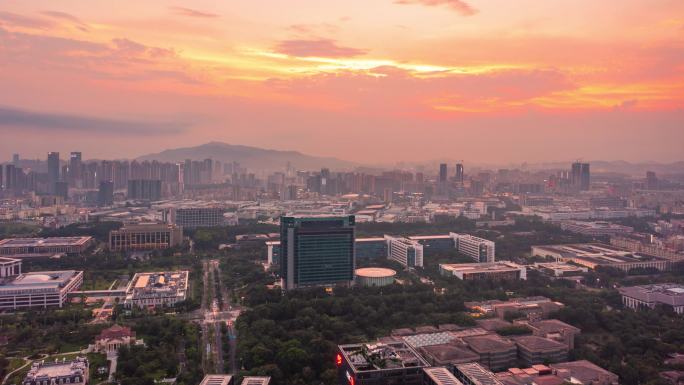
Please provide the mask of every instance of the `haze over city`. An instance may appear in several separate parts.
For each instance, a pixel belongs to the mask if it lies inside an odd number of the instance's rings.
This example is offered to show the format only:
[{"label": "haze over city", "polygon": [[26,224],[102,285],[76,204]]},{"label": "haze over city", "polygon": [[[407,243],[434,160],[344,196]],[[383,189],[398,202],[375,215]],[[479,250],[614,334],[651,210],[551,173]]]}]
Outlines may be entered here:
[{"label": "haze over city", "polygon": [[171,1],[136,2],[102,1],[97,6],[81,1],[6,1],[0,5],[0,153],[7,156],[19,150],[25,158],[42,158],[47,151],[81,151],[93,158],[130,158],[167,149],[215,141],[326,156],[365,163],[457,159],[494,164],[513,162],[569,161],[574,159],[672,162],[682,160],[684,79],[683,2],[675,0],[651,1],[627,0],[618,2],[570,1],[385,0],[332,2],[308,1],[194,1],[190,4]]}]

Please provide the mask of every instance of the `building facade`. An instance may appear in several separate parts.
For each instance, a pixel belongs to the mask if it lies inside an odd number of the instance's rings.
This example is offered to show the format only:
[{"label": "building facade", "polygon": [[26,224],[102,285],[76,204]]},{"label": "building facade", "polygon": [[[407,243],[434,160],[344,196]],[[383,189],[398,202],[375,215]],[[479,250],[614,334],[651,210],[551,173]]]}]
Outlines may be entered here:
[{"label": "building facade", "polygon": [[331,216],[309,217],[289,216],[281,217],[281,228],[280,249],[282,287],[286,290],[309,286],[352,285],[354,277],[355,257],[355,224],[354,215],[349,216]]},{"label": "building facade", "polygon": [[183,236],[181,227],[175,225],[159,224],[140,224],[138,225],[127,225],[117,230],[112,230],[109,235],[109,244],[110,250],[117,251],[135,251],[165,249],[181,245]]},{"label": "building facade", "polygon": [[403,266],[408,268],[419,267],[423,267],[423,245],[416,241],[401,237],[396,237],[385,235],[385,239],[387,243],[387,258],[399,263]]},{"label": "building facade", "polygon": [[457,250],[457,251],[470,257],[476,262],[495,262],[495,243],[491,241],[481,238],[466,234],[450,233],[450,235],[454,240],[454,244]]}]

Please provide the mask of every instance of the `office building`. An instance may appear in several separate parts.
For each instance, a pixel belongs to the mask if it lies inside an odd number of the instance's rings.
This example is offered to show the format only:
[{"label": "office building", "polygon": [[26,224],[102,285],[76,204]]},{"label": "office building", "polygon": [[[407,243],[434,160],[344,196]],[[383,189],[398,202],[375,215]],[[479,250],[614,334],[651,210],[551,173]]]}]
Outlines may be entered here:
[{"label": "office building", "polygon": [[225,209],[221,207],[180,207],[171,209],[171,222],[184,228],[210,227],[223,226],[226,222],[226,218],[224,217]]},{"label": "office building", "polygon": [[22,264],[20,259],[9,258],[5,257],[0,257],[0,278],[4,278],[8,277],[17,276],[21,274],[21,264]]},{"label": "office building", "polygon": [[481,238],[466,234],[450,233],[449,235],[453,238],[455,247],[456,247],[457,251],[472,258],[475,262],[495,262],[495,243],[486,239]]},{"label": "office building", "polygon": [[390,285],[395,281],[396,271],[388,268],[372,267],[355,269],[355,283],[360,286],[369,287],[378,287]]},{"label": "office building", "polygon": [[117,230],[110,231],[109,238],[109,246],[111,251],[135,251],[165,249],[181,245],[183,236],[182,228],[172,224],[138,224],[136,225],[127,225]]},{"label": "office building", "polygon": [[49,152],[47,156],[48,176],[47,183],[48,181],[48,191],[51,195],[56,193],[55,185],[60,179],[60,156],[59,152]]},{"label": "office building", "polygon": [[231,375],[215,374],[207,374],[202,380],[199,385],[233,385],[233,378]]},{"label": "office building", "polygon": [[53,256],[59,254],[78,255],[86,251],[94,242],[92,237],[88,236],[80,237],[60,237],[38,238],[7,238],[0,241],[0,255],[14,257],[36,257]]},{"label": "office building", "polygon": [[591,164],[587,163],[576,162],[572,164],[571,171],[571,183],[573,187],[577,191],[588,191],[590,188],[590,165]]},{"label": "office building", "polygon": [[463,385],[447,368],[443,367],[430,367],[426,368],[422,368],[425,375],[424,381],[424,385]]},{"label": "office building", "polygon": [[456,182],[461,183],[465,182],[464,181],[464,167],[462,163],[457,163],[456,166],[456,171],[455,176]]},{"label": "office building", "polygon": [[396,237],[385,235],[384,237],[387,243],[387,258],[395,261],[407,268],[419,267],[423,267],[423,246],[418,242],[402,237]]},{"label": "office building", "polygon": [[98,194],[98,199],[97,203],[99,207],[109,206],[113,205],[114,183],[111,181],[101,181],[99,185]]},{"label": "office building", "polygon": [[521,360],[524,364],[529,366],[549,362],[562,362],[567,360],[569,349],[566,344],[542,337],[534,335],[526,335],[524,336],[514,337],[513,340],[518,348],[518,353]]},{"label": "office building", "polygon": [[71,152],[68,165],[68,175],[65,176],[70,187],[81,188],[83,187],[83,173],[82,152]]},{"label": "office building", "polygon": [[584,235],[595,237],[619,235],[625,235],[633,232],[635,230],[631,227],[612,223],[603,221],[590,222],[582,221],[575,221],[570,220],[566,221],[561,221],[560,226],[562,230]]},{"label": "office building", "polygon": [[393,384],[416,385],[423,385],[423,368],[431,366],[416,351],[404,342],[392,342],[384,343],[375,343],[340,345],[336,360],[340,384],[353,385],[389,385]]},{"label": "office building", "polygon": [[462,339],[467,345],[469,349],[479,355],[479,363],[493,371],[502,370],[507,368],[515,364],[517,357],[518,351],[515,343],[496,334],[488,334],[478,336],[466,337]]},{"label": "office building", "polygon": [[533,297],[513,298],[506,301],[498,300],[493,300],[469,302],[463,303],[471,312],[476,313],[480,316],[495,316],[501,319],[505,318],[506,314],[512,313],[519,314],[530,320],[538,320],[546,318],[552,313],[556,312],[564,306],[562,303],[550,300],[549,298],[538,296]]},{"label": "office building", "polygon": [[556,319],[549,319],[547,320],[540,320],[529,322],[524,322],[523,324],[530,328],[535,336],[538,336],[556,341],[565,344],[570,350],[574,348],[574,341],[576,336],[580,334],[580,329]]},{"label": "office building", "polygon": [[667,271],[671,270],[673,262],[668,259],[640,253],[635,253],[609,245],[600,243],[590,243],[586,244],[546,245],[532,247],[532,256],[551,257],[560,262],[571,262],[591,269],[595,269],[599,267],[610,267],[618,269],[628,273],[633,270],[638,269],[645,269],[661,271]]},{"label": "office building", "polygon": [[83,272],[71,270],[63,271],[46,271],[26,273],[21,273],[21,267],[16,268],[16,261],[10,273],[19,272],[18,275],[11,275],[0,277],[0,310],[11,310],[33,308],[63,307],[67,302],[67,297],[69,293],[78,289],[83,281]]},{"label": "office building", "polygon": [[173,306],[177,303],[185,300],[187,296],[189,273],[188,271],[172,271],[164,272],[136,273],[129,283],[126,289],[126,296],[123,305],[129,308],[133,307],[148,308],[159,306]]},{"label": "office building", "polygon": [[127,199],[132,200],[137,200],[158,201],[162,198],[161,180],[132,179],[128,181]]},{"label": "office building", "polygon": [[84,385],[88,383],[89,373],[89,363],[87,359],[80,356],[72,360],[60,360],[56,358],[54,362],[46,362],[43,360],[33,362],[21,385],[46,385],[67,384]]},{"label": "office building", "polygon": [[440,264],[439,268],[442,275],[450,277],[456,277],[462,280],[480,280],[484,279],[499,280],[505,280],[526,279],[526,270],[525,266],[519,265],[512,262],[504,261],[497,262],[454,264]]},{"label": "office building", "polygon": [[286,290],[309,286],[349,285],[353,284],[355,261],[355,220],[354,215],[348,216],[321,216],[317,217],[287,216],[281,217],[281,224],[280,247],[282,287]]},{"label": "office building", "polygon": [[653,309],[659,306],[667,308],[678,314],[684,314],[684,285],[676,284],[654,284],[640,286],[622,287],[618,289],[622,297],[623,306],[636,310],[649,309]]},{"label": "office building", "polygon": [[447,165],[446,163],[442,163],[439,167],[439,182],[442,183],[446,183],[448,175]]}]

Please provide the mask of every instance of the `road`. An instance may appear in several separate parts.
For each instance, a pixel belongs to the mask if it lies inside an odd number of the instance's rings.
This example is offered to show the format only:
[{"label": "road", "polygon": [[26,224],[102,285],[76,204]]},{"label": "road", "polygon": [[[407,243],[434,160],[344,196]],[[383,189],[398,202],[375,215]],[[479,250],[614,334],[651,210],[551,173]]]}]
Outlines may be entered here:
[{"label": "road", "polygon": [[[239,315],[240,310],[231,304],[229,292],[223,283],[220,272],[220,262],[216,259],[203,261],[203,294],[201,312],[193,316],[195,320],[201,322],[202,328],[202,363],[205,373],[221,374],[226,372],[232,374],[237,373],[236,346],[236,335],[233,325]],[[226,325],[228,329],[228,335],[230,347],[230,354],[226,361],[222,347],[223,337],[221,331],[222,325]]]}]

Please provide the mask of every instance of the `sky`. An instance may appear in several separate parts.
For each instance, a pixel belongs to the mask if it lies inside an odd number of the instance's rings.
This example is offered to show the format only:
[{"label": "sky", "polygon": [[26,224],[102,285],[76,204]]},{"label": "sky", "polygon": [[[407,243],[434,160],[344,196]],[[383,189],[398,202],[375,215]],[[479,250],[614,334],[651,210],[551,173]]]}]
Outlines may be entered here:
[{"label": "sky", "polygon": [[14,152],[26,158],[44,158],[47,151],[82,151],[85,158],[122,158],[215,141],[323,155],[367,163],[453,159],[487,163],[579,160],[684,161],[684,0],[345,0],[117,1],[105,0],[3,0],[0,4],[0,160],[8,160]]}]

